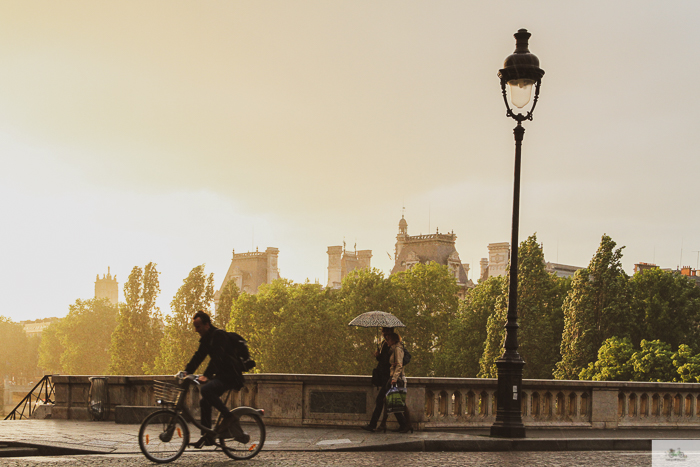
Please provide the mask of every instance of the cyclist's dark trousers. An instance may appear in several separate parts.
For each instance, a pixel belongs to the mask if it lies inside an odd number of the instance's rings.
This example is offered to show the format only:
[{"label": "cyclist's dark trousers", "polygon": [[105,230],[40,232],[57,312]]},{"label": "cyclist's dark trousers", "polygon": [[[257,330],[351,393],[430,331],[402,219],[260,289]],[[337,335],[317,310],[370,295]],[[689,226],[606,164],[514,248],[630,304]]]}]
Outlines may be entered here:
[{"label": "cyclist's dark trousers", "polygon": [[212,418],[212,406],[222,413],[227,413],[229,410],[221,400],[220,398],[223,393],[229,389],[233,389],[233,385],[225,383],[217,379],[211,379],[200,387],[200,393],[202,397],[200,402],[201,414],[201,424],[207,428],[211,428]]}]

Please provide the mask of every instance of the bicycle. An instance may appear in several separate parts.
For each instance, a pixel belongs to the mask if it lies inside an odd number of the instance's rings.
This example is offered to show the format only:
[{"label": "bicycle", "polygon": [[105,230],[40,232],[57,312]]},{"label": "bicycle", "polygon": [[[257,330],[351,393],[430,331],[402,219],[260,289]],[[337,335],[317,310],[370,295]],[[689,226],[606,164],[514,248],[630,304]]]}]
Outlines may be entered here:
[{"label": "bicycle", "polygon": [[204,437],[197,443],[190,443],[190,434],[187,422],[191,423],[208,435],[215,446],[220,447],[225,454],[234,460],[246,460],[255,457],[261,450],[265,442],[266,430],[262,418],[265,410],[248,407],[239,407],[232,410],[233,418],[229,424],[223,425],[223,418],[220,413],[213,429],[206,428],[195,420],[185,403],[189,389],[192,384],[200,384],[195,375],[184,376],[178,372],[178,385],[154,380],[154,389],[157,404],[165,407],[147,416],[141,424],[138,437],[140,449],[147,459],[157,463],[169,463],[179,458],[188,446],[201,448],[204,442]]}]

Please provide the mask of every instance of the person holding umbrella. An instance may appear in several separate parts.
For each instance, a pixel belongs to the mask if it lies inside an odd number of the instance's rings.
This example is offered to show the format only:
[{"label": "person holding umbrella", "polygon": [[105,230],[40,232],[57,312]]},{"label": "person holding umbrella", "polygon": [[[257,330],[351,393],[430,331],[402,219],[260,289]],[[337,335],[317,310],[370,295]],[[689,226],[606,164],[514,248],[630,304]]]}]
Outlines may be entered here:
[{"label": "person holding umbrella", "polygon": [[387,390],[387,385],[390,380],[391,374],[391,365],[390,361],[391,353],[391,348],[387,341],[387,336],[394,333],[394,328],[390,327],[382,327],[383,340],[379,349],[375,350],[374,355],[378,363],[373,375],[373,384],[379,385],[379,390],[375,403],[375,407],[370,422],[361,428],[363,429],[372,432],[376,429],[378,421],[383,409]]},{"label": "person holding umbrella", "polygon": [[[362,314],[351,321],[349,326],[372,327],[381,328],[383,339],[381,344],[373,354],[379,363],[373,372],[372,384],[379,387],[375,408],[369,423],[361,428],[371,432],[375,430],[385,404],[386,393],[392,386],[392,378],[396,376],[395,384],[401,379],[401,387],[405,387],[405,377],[403,373],[403,346],[400,342],[400,338],[394,331],[395,327],[406,327],[397,317],[390,313],[379,311],[371,311]],[[402,413],[394,413],[400,426],[398,431],[402,432],[413,431]],[[386,417],[382,423],[385,430]]]}]

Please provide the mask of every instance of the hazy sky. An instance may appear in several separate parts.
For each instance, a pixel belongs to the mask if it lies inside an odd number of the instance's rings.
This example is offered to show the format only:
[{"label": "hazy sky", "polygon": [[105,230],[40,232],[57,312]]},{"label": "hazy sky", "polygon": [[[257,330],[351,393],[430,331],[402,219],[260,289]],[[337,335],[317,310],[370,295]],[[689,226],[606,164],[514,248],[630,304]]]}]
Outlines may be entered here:
[{"label": "hazy sky", "polygon": [[697,203],[699,93],[695,86],[700,73],[697,1],[538,1],[516,2],[422,1],[160,2],[152,1],[0,1],[0,314],[18,320],[65,315],[75,299],[93,297],[95,276],[111,270],[122,286],[132,268],[154,261],[161,273],[160,307],[164,312],[190,269],[204,262],[220,287],[234,248],[239,252],[278,247],[280,274],[295,281],[327,281],[327,246],[343,244],[373,251],[372,264],[388,274],[403,206],[410,234],[455,231],[461,261],[472,264],[471,278],[478,279],[479,259],[487,255],[487,243],[510,241],[513,170],[513,121],[506,117],[496,73],[514,47],[513,35],[520,27],[531,31],[530,47],[546,72],[534,121],[524,123],[520,240],[536,231],[549,261],[586,267],[605,232],[624,248],[624,267],[630,274],[635,262],[655,262],[663,267],[697,266],[700,247],[700,220]]}]

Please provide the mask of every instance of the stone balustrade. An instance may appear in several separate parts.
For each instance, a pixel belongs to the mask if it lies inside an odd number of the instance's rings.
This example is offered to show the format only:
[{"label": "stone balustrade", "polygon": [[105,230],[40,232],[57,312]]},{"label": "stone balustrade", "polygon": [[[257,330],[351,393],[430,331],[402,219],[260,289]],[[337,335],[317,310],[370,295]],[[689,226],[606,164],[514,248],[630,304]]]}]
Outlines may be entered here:
[{"label": "stone balustrade", "polygon": [[[654,383],[540,380],[523,380],[521,403],[524,425],[528,428],[601,428],[605,429],[628,428],[700,428],[700,383]],[[372,387],[368,376],[311,375],[293,374],[246,374],[246,388],[232,396],[230,406],[247,405],[265,409],[265,420],[268,425],[289,426],[359,426],[366,423],[374,407],[376,389]],[[488,428],[495,422],[497,380],[476,378],[408,378],[408,405],[415,429],[467,428]],[[175,382],[172,376],[108,376],[111,420],[116,406],[154,406],[153,379]],[[87,376],[57,376],[53,378],[56,390],[56,405],[53,410],[53,418],[70,419],[88,419],[87,402],[90,383]],[[199,393],[191,390],[189,403],[197,412]]]}]

